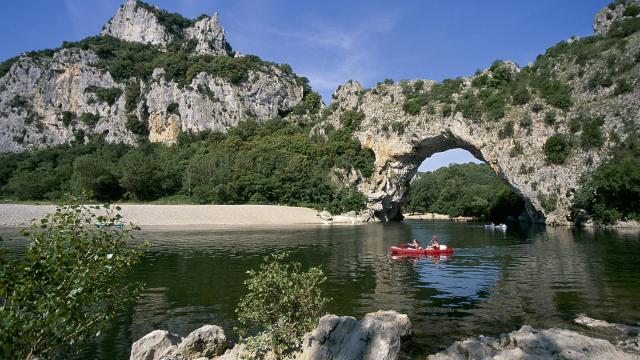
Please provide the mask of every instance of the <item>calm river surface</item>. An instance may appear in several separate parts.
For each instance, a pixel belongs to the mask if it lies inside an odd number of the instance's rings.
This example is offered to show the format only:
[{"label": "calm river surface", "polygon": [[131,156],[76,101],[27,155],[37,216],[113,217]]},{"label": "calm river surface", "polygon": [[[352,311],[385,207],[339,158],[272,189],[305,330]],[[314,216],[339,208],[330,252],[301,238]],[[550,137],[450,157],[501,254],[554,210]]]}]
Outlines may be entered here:
[{"label": "calm river surface", "polygon": [[[113,322],[92,347],[81,357],[88,359],[128,359],[131,343],[153,329],[165,329],[183,336],[206,323],[222,326],[227,335],[234,338],[235,307],[244,290],[242,285],[247,270],[258,267],[264,255],[284,251],[290,251],[293,259],[309,266],[321,265],[328,278],[324,291],[332,300],[326,310],[330,313],[359,317],[375,310],[391,309],[408,314],[414,326],[415,335],[405,347],[403,358],[419,358],[442,349],[456,340],[479,335],[494,335],[515,330],[526,324],[541,328],[557,326],[574,328],[570,321],[579,313],[603,320],[627,323],[640,322],[640,234],[514,225],[506,232],[485,230],[481,224],[462,224],[432,221],[407,221],[399,224],[381,224],[358,226],[314,226],[275,228],[166,230],[145,230],[141,237],[153,241],[153,247],[130,279],[146,283],[146,291],[136,306]],[[437,233],[441,242],[457,249],[455,255],[446,258],[391,259],[388,247],[416,238],[425,241]],[[8,241],[14,246],[21,241]]]}]

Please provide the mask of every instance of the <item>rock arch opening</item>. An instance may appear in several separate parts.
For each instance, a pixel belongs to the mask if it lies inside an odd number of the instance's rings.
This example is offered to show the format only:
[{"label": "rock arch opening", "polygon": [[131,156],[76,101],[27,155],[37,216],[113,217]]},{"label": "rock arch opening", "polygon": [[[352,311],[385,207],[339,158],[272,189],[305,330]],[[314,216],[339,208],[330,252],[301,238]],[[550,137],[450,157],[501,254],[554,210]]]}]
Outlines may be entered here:
[{"label": "rock arch opening", "polygon": [[463,149],[458,148],[436,153],[426,158],[418,168],[417,173],[410,181],[405,199],[402,205],[402,212],[403,216],[429,213],[447,215],[451,217],[466,217],[484,219],[494,222],[504,222],[508,220],[529,220],[523,215],[525,207],[524,200],[503,180],[497,175],[487,163],[476,158],[469,152]]},{"label": "rock arch opening", "polygon": [[431,136],[425,136],[421,139],[414,139],[408,143],[390,138],[383,142],[375,141],[373,137],[369,139],[361,139],[364,145],[372,149],[376,155],[376,171],[364,189],[369,201],[368,209],[374,217],[381,221],[397,221],[402,220],[403,206],[406,202],[411,183],[424,161],[436,154],[457,149],[465,150],[481,163],[486,163],[499,178],[519,197],[524,201],[524,212],[519,216],[519,220],[537,223],[545,223],[545,216],[535,208],[527,194],[521,190],[518,181],[514,181],[510,173],[502,168],[494,153],[488,153],[482,143],[476,144],[471,137],[455,135],[450,131],[443,131]]}]

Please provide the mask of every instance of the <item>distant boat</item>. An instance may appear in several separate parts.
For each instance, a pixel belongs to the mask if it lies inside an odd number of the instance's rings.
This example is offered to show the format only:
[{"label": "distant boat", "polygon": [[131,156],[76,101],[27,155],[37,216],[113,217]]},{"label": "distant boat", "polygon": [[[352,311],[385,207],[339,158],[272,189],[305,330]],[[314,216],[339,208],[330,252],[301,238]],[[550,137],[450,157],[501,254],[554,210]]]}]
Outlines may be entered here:
[{"label": "distant boat", "polygon": [[507,230],[507,225],[505,224],[501,224],[497,225],[493,224],[487,224],[489,225],[484,225],[485,229],[494,230]]},{"label": "distant boat", "polygon": [[95,225],[98,229],[106,228],[108,227],[112,227],[118,229],[123,229],[125,224],[121,222],[108,223],[100,222],[96,222]]}]

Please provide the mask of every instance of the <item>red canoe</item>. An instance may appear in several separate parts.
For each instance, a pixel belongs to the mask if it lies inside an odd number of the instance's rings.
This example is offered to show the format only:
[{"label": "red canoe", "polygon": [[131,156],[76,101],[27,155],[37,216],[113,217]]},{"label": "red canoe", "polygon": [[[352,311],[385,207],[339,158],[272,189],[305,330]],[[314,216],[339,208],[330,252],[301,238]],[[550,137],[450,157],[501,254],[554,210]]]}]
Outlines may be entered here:
[{"label": "red canoe", "polygon": [[454,253],[454,248],[447,248],[439,250],[427,249],[423,249],[403,248],[391,246],[391,254],[414,255],[450,255]]}]

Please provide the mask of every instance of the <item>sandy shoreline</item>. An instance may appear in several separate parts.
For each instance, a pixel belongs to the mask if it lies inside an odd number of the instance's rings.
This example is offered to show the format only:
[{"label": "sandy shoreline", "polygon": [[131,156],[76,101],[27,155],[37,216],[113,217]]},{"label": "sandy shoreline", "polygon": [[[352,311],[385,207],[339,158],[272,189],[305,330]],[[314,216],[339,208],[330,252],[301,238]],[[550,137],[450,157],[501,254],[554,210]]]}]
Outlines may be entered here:
[{"label": "sandy shoreline", "polygon": [[[218,225],[284,225],[319,224],[323,223],[316,210],[307,208],[267,205],[136,205],[125,204],[119,205],[122,209],[120,213],[126,223],[132,222],[137,225],[144,226],[195,226]],[[55,206],[48,205],[0,204],[0,227],[21,227],[29,225],[33,219],[38,219],[55,210]]]}]

